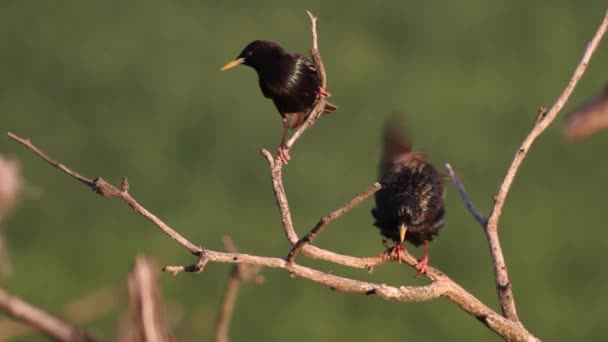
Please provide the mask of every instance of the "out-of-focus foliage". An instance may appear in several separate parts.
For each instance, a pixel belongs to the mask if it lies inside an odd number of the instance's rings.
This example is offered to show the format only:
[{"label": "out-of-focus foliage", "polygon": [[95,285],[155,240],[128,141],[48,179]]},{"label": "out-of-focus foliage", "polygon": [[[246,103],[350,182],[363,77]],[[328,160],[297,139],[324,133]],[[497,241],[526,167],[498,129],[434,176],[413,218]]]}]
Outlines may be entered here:
[{"label": "out-of-focus foliage", "polygon": [[[0,134],[11,131],[29,138],[57,158],[89,177],[101,176],[116,183],[128,174],[132,195],[190,239],[209,248],[222,249],[222,236],[229,233],[242,251],[271,256],[285,256],[288,247],[280,227],[261,147],[276,149],[280,136],[281,121],[271,102],[261,96],[254,71],[243,67],[220,73],[219,68],[253,39],[271,39],[292,50],[306,52],[310,46],[310,29],[305,10],[310,8],[319,18],[320,47],[327,69],[332,100],[341,110],[322,119],[292,150],[292,160],[285,170],[285,182],[299,233],[311,228],[320,216],[339,206],[374,180],[383,119],[396,111],[406,113],[415,146],[424,149],[439,166],[449,161],[461,176],[477,206],[485,213],[517,146],[530,127],[539,106],[549,106],[561,92],[606,9],[600,1],[395,1],[383,3],[340,1],[287,2],[274,0],[235,3],[228,1],[1,1],[0,5]],[[608,278],[602,255],[608,245],[605,214],[607,184],[606,133],[574,145],[564,141],[559,119],[535,145],[517,177],[502,217],[501,234],[520,315],[530,330],[546,340],[600,340],[608,338],[604,317],[608,299],[601,291]],[[119,201],[103,199],[17,145],[1,138],[0,153],[19,158],[30,190],[40,195],[23,200],[3,229],[11,251],[14,273],[0,285],[50,311],[59,312],[65,303],[111,284],[126,283],[126,275],[138,252],[154,256],[160,264],[192,263],[192,256]],[[426,303],[392,303],[368,297],[336,293],[308,281],[290,278],[284,271],[264,270],[268,281],[262,286],[243,285],[230,333],[234,341],[377,341],[393,339],[417,341],[497,341],[496,336],[444,298]],[[497,309],[492,269],[484,236],[464,208],[455,190],[448,184],[446,227],[430,247],[431,263]],[[175,319],[176,335],[182,341],[209,340],[228,266],[212,264],[200,275],[161,276],[164,295]],[[340,252],[363,256],[379,252],[383,248],[369,212],[370,200],[328,228],[315,243]],[[396,285],[423,284],[426,280],[414,278],[415,271],[396,264],[379,267],[373,273],[299,259],[303,262],[337,274]],[[599,49],[566,110],[585,100],[606,82],[608,46]],[[112,341],[114,324],[125,311],[122,305],[84,325]],[[31,335],[18,341],[39,341],[44,339]]]}]

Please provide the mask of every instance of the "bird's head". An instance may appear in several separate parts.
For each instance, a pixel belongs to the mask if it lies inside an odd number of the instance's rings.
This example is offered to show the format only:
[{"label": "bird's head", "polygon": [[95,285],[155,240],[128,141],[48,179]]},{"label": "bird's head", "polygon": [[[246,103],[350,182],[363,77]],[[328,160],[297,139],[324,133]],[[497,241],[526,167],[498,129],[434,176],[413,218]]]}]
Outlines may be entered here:
[{"label": "bird's head", "polygon": [[281,46],[273,42],[259,40],[255,40],[247,45],[237,57],[236,59],[228,63],[221,68],[222,71],[235,67],[242,64],[249,66],[259,71],[274,64],[280,56],[285,54],[286,52]]}]

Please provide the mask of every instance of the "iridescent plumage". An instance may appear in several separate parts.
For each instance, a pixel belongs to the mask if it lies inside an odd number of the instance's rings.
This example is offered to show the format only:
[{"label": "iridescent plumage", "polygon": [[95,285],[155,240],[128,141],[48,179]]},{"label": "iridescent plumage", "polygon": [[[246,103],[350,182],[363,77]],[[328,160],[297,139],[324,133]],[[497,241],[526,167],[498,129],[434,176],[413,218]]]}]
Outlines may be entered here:
[{"label": "iridescent plumage", "polygon": [[443,203],[444,191],[442,176],[422,152],[412,150],[411,145],[400,131],[400,125],[390,121],[385,128],[383,147],[383,154],[379,169],[379,181],[383,187],[375,194],[376,206],[371,212],[375,220],[374,225],[378,227],[382,235],[396,242],[393,252],[398,252],[401,248],[402,236],[413,245],[418,246],[424,244],[425,248],[424,257],[420,260],[419,267],[420,273],[425,273],[428,260],[428,244],[438,232],[443,225],[443,219],[445,211]]},{"label": "iridescent plumage", "polygon": [[[235,60],[223,66],[222,71],[241,64],[252,67],[258,74],[260,88],[264,96],[271,99],[282,117],[284,128],[278,155],[284,154],[284,163],[289,159],[285,146],[285,142],[288,130],[300,126],[306,119],[318,97],[329,95],[321,86],[317,70],[314,64],[303,55],[290,52],[273,42],[257,40],[247,45]],[[335,111],[338,107],[326,102],[324,112],[328,113]]]}]

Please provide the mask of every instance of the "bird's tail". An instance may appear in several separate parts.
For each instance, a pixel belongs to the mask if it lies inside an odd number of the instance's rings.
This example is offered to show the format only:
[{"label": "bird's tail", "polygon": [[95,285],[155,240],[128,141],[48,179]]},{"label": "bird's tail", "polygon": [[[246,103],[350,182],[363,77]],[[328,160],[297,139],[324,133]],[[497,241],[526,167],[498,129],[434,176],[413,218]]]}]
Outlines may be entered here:
[{"label": "bird's tail", "polygon": [[396,162],[401,163],[406,162],[410,162],[414,160],[423,161],[427,160],[423,151],[417,151],[412,149],[411,142],[404,128],[405,124],[403,120],[394,116],[394,117],[386,121],[383,137],[383,148],[382,159],[380,165],[381,171]]},{"label": "bird's tail", "polygon": [[383,138],[383,151],[384,159],[393,159],[400,155],[406,154],[412,151],[410,139],[405,132],[403,119],[393,115],[385,124]]},{"label": "bird's tail", "polygon": [[326,113],[330,113],[335,111],[340,108],[339,107],[328,102],[325,102],[325,106],[323,111],[324,115]]}]

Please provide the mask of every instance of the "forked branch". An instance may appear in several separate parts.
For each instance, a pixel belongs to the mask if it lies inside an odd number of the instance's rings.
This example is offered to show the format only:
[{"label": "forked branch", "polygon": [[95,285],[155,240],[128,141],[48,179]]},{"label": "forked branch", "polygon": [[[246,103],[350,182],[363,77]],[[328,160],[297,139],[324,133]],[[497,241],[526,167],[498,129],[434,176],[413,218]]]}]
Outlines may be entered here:
[{"label": "forked branch", "polygon": [[498,235],[498,225],[504,204],[514,179],[522,163],[534,142],[554,120],[567,101],[586,70],[591,58],[608,28],[608,11],[607,11],[592,40],[588,43],[583,55],[567,85],[552,107],[548,110],[540,109],[532,128],[517,150],[496,195],[493,207],[484,228],[486,233],[494,266],[497,290],[502,311],[506,318],[519,322],[512,290],[512,285],[509,280],[507,267]]},{"label": "forked branch", "polygon": [[[243,263],[267,267],[284,269],[292,274],[329,287],[337,291],[375,296],[392,301],[425,301],[441,296],[449,298],[461,308],[478,319],[492,330],[507,340],[511,341],[535,339],[524,327],[502,317],[465,290],[440,271],[430,266],[427,270],[427,276],[434,282],[425,286],[405,286],[397,287],[374,283],[360,281],[333,275],[278,258],[267,257],[236,253],[220,252],[196,247],[193,252],[188,246],[196,246],[146,209],[127,193],[121,191],[104,181],[103,192],[116,191],[123,195],[109,196],[114,197],[129,198],[125,202],[130,205],[137,203],[136,212],[147,218],[164,232],[176,232],[169,235],[178,243],[200,257],[196,264],[185,266],[168,266],[163,269],[173,274],[184,272],[201,272],[208,262],[233,263]],[[305,244],[301,252],[310,257],[353,267],[368,268],[389,262],[386,252],[367,258],[360,258],[342,255],[310,245]],[[283,198],[287,204],[281,178],[276,178],[281,175],[275,171],[278,164],[272,163],[272,158],[268,152],[269,161],[273,166],[273,184],[279,187],[276,195],[280,208]],[[11,138],[27,147],[49,163],[54,160],[27,140],[11,134]],[[402,257],[402,261],[413,267],[417,262],[416,258],[406,252]],[[290,223],[291,232],[295,237],[291,244],[297,243],[298,239],[290,219],[281,221]],[[71,175],[74,171],[61,163],[61,170]],[[289,207],[285,206],[282,216],[291,217]],[[98,184],[97,179],[94,184]]]},{"label": "forked branch", "polygon": [[313,242],[317,235],[321,233],[324,228],[330,223],[343,215],[381,188],[380,184],[376,182],[371,185],[357,195],[342,207],[335,210],[329,214],[321,218],[314,228],[302,238],[296,242],[296,243],[289,252],[286,260],[291,263],[304,247],[305,245]]},{"label": "forked branch", "polygon": [[[300,252],[306,256],[352,267],[370,268],[390,261],[385,252],[365,259],[340,254],[310,245],[311,241],[333,220],[339,217],[377,190],[380,185],[374,184],[345,205],[322,219],[303,239],[296,233],[282,179],[282,162],[265,150],[261,151],[270,166],[272,184],[285,236],[292,247],[287,260],[273,257],[259,256],[234,252],[222,252],[204,249],[191,242],[142,206],[129,194],[126,179],[119,189],[100,178],[92,179],[84,177],[51,158],[28,140],[9,133],[10,137],[23,145],[51,164],[104,196],[121,198],[139,214],[147,218],[174,240],[200,258],[193,266],[167,266],[165,270],[174,274],[181,272],[200,272],[208,262],[256,265],[266,267],[283,269],[293,275],[313,281],[338,291],[378,297],[388,300],[405,302],[430,300],[442,296],[448,298],[506,340],[511,341],[534,341],[538,340],[519,323],[498,235],[498,223],[503,205],[515,175],[533,142],[550,124],[569,97],[585,69],[608,25],[608,13],[586,51],[567,87],[551,109],[540,113],[531,131],[518,150],[498,192],[492,211],[487,221],[473,206],[461,182],[448,165],[448,169],[467,206],[477,221],[485,228],[496,273],[496,281],[503,315],[498,314],[440,271],[429,266],[426,276],[433,282],[424,286],[393,286],[350,279],[327,273],[295,263],[295,256]],[[324,99],[320,98],[306,122],[297,130],[287,143],[289,149],[308,128],[313,125],[324,107]],[[323,87],[326,87],[326,75],[318,50],[316,27],[316,19],[310,12],[313,34],[313,49],[311,53],[319,71]],[[407,252],[402,255],[402,261],[413,267],[418,261]]]}]

